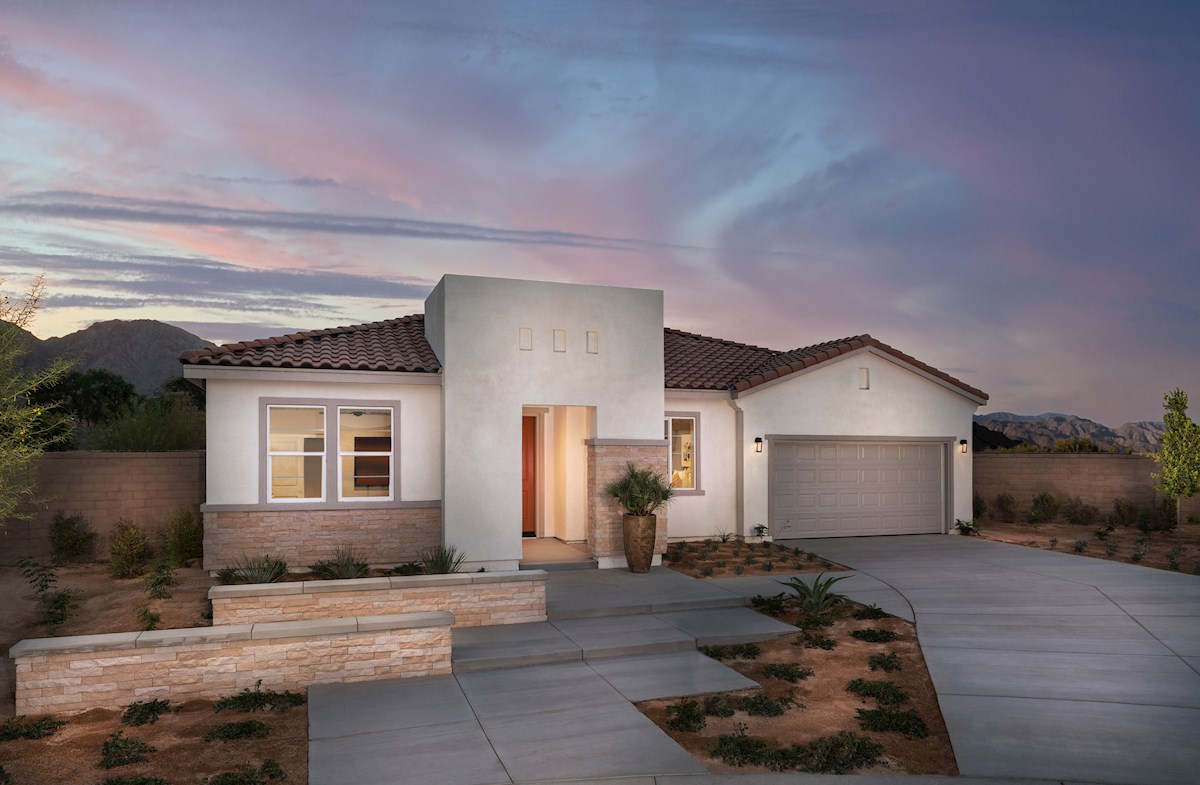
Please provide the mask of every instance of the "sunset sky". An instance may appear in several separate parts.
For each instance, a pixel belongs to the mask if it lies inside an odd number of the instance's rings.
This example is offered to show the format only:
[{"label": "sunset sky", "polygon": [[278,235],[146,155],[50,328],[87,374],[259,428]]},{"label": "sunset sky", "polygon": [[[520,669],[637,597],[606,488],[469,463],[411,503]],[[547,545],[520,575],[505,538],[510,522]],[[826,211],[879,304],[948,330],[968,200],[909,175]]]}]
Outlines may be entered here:
[{"label": "sunset sky", "polygon": [[58,336],[103,319],[160,318],[218,343],[418,313],[430,288],[445,272],[663,289],[668,326],[783,350],[865,332],[991,393],[990,411],[1066,411],[1110,424],[1160,418],[1163,392],[1183,386],[1200,418],[1200,4],[1181,2],[842,2],[492,2],[0,2],[0,273],[11,296],[44,269],[51,292],[34,332]]}]

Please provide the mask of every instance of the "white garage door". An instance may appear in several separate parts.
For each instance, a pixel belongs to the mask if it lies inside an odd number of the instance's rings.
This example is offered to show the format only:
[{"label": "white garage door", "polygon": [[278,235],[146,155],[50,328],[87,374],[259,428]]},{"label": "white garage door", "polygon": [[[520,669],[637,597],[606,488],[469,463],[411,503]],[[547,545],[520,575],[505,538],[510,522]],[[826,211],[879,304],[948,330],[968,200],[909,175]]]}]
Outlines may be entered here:
[{"label": "white garage door", "polygon": [[943,443],[827,441],[772,439],[770,445],[772,470],[770,479],[771,509],[770,531],[776,539],[789,538],[930,533],[944,532],[944,447]]}]

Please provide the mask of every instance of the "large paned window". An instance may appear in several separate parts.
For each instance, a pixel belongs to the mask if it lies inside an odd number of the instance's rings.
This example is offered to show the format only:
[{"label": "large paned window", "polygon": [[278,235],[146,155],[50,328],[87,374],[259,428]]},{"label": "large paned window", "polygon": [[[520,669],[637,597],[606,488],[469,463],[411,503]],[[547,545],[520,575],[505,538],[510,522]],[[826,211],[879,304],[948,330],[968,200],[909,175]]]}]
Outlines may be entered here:
[{"label": "large paned window", "polygon": [[268,406],[268,500],[277,502],[324,501],[326,461],[325,436],[325,409],[321,406]]},{"label": "large paned window", "polygon": [[392,447],[392,408],[379,408],[338,407],[339,501],[364,498],[392,499],[393,452]]},{"label": "large paned window", "polygon": [[696,448],[696,440],[697,430],[695,417],[667,416],[664,421],[664,436],[668,441],[670,453],[670,481],[673,488],[680,490],[698,490],[698,472]]}]

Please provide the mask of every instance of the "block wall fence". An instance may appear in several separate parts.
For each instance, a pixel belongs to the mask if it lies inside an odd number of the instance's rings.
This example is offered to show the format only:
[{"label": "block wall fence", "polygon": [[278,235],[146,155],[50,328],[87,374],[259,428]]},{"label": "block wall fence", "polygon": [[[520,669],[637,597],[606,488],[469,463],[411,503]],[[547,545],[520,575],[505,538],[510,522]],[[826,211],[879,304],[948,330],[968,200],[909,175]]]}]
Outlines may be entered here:
[{"label": "block wall fence", "polygon": [[[1159,468],[1153,458],[1139,455],[1095,454],[1017,453],[983,452],[973,454],[974,492],[986,500],[991,508],[999,494],[1006,492],[1014,494],[1024,509],[1028,508],[1033,497],[1042,492],[1049,492],[1060,498],[1079,497],[1086,503],[1098,506],[1104,512],[1111,512],[1113,499],[1123,497],[1144,506],[1161,501],[1162,497],[1154,488],[1155,481],[1150,475]],[[1183,500],[1182,514],[1200,517],[1200,495]]]},{"label": "block wall fence", "polygon": [[45,454],[39,457],[36,468],[38,497],[47,500],[44,507],[33,508],[34,516],[30,521],[8,520],[0,530],[0,565],[10,565],[26,554],[41,559],[49,556],[48,528],[56,513],[81,514],[98,534],[97,547],[100,552],[117,520],[127,518],[153,535],[181,508],[187,508],[197,515],[205,496],[205,451],[139,453],[71,451]]}]

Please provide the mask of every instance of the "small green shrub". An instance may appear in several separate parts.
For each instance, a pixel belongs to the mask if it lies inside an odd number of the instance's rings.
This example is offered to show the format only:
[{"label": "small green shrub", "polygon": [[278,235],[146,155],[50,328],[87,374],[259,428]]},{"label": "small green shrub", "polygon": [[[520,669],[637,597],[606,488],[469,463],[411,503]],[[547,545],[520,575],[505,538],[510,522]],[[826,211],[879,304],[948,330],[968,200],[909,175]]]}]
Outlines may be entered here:
[{"label": "small green shrub", "polygon": [[975,520],[967,521],[960,519],[956,519],[955,524],[956,529],[960,535],[967,536],[975,536],[979,534],[979,527]]},{"label": "small green shrub", "polygon": [[733,566],[733,570],[735,575],[742,575],[744,572],[744,568],[741,564]]},{"label": "small green shrub", "polygon": [[794,642],[793,645],[801,645],[805,648],[831,650],[837,646],[837,641],[825,636],[811,633],[806,633],[802,638]]},{"label": "small green shrub", "polygon": [[1019,507],[1017,499],[1013,494],[1006,492],[999,495],[995,502],[995,512],[998,519],[1004,522],[1011,523],[1016,521],[1019,513]]},{"label": "small green shrub", "polygon": [[714,695],[706,698],[703,705],[706,716],[727,717],[733,716],[735,712],[736,708],[734,704],[728,697],[721,695]]},{"label": "small green shrub", "polygon": [[775,617],[781,616],[787,612],[789,599],[785,594],[782,593],[772,596],[757,595],[751,598],[751,607],[756,611]]},{"label": "small green shrub", "polygon": [[140,629],[144,631],[151,631],[159,628],[162,620],[161,615],[152,611],[148,605],[138,609],[137,614],[138,623],[141,625]]},{"label": "small green shrub", "polygon": [[723,560],[719,560],[715,562],[715,566],[720,569],[724,569],[727,565],[727,561]]},{"label": "small green shrub", "polygon": [[851,681],[847,684],[846,691],[864,698],[871,698],[877,701],[880,706],[894,706],[909,702],[910,696],[900,686],[893,682],[885,680],[870,680],[858,678]]},{"label": "small green shrub", "polygon": [[27,555],[17,560],[17,565],[20,569],[23,576],[37,595],[42,596],[48,592],[56,585],[58,580],[55,568],[40,563]]},{"label": "small green shrub", "polygon": [[870,767],[878,764],[879,757],[884,751],[883,745],[848,731],[843,731],[831,736],[819,738],[803,746],[798,768],[815,773],[846,774],[856,769]]},{"label": "small green shrub", "polygon": [[1147,550],[1145,546],[1138,546],[1133,553],[1129,557],[1131,562],[1136,563],[1141,561],[1147,553]]},{"label": "small green shrub", "polygon": [[712,750],[712,755],[728,765],[736,766],[757,765],[762,761],[766,752],[773,747],[762,739],[746,736],[746,730],[747,726],[743,723],[737,723],[734,734],[721,734]]},{"label": "small green shrub", "polygon": [[52,556],[55,562],[62,563],[91,561],[94,557],[97,534],[80,514],[68,516],[61,512],[57,512],[52,520],[49,533],[49,540]]},{"label": "small green shrub", "polygon": [[794,577],[787,581],[776,581],[792,590],[801,609],[809,613],[821,613],[825,612],[842,601],[843,596],[832,591],[833,585],[852,576],[833,576],[825,578],[826,573],[822,572],[816,576],[811,584],[806,583],[801,577]]},{"label": "small green shrub", "polygon": [[0,785],[12,785],[12,780],[11,776],[7,771],[3,765],[0,765]]},{"label": "small green shrub", "polygon": [[1084,503],[1080,497],[1066,499],[1062,506],[1062,516],[1069,524],[1085,526],[1091,525],[1100,518],[1100,511],[1098,507]]},{"label": "small green shrub", "polygon": [[1106,555],[1110,557],[1115,556],[1119,548],[1118,542],[1111,541],[1106,543],[1105,547],[1105,551]]},{"label": "small green shrub", "polygon": [[1155,532],[1170,532],[1176,527],[1177,519],[1175,507],[1176,503],[1174,498],[1165,498],[1160,502],[1152,506],[1140,509],[1138,513],[1136,524],[1137,528],[1144,533]]},{"label": "small green shrub", "polygon": [[890,615],[874,604],[859,608],[853,612],[852,617],[857,620],[874,620],[890,618]]},{"label": "small green shrub", "polygon": [[1115,526],[1131,526],[1136,524],[1139,514],[1139,507],[1135,502],[1124,497],[1118,497],[1113,500],[1113,509],[1110,520]]},{"label": "small green shrub", "polygon": [[902,669],[902,663],[897,653],[893,652],[883,654],[876,654],[869,657],[868,662],[871,671],[897,672]]},{"label": "small green shrub", "polygon": [[119,775],[106,778],[100,785],[169,785],[167,781],[159,777],[144,775]]},{"label": "small green shrub", "polygon": [[247,584],[272,583],[281,581],[288,574],[288,566],[286,562],[273,556],[268,555],[252,556],[244,555],[237,558],[232,566],[218,570],[217,578],[219,582],[226,585],[233,584]]},{"label": "small green shrub", "polygon": [[135,738],[125,737],[123,731],[117,731],[108,738],[102,745],[102,754],[100,766],[106,769],[146,761],[148,753],[156,751],[154,747]]},{"label": "small green shrub", "polygon": [[1194,562],[1192,569],[1192,574],[1196,575],[1200,575],[1200,559]]},{"label": "small green shrub", "polygon": [[687,699],[682,699],[676,703],[666,708],[666,722],[667,726],[678,731],[696,733],[704,729],[707,723],[704,709],[698,701]]},{"label": "small green shrub", "polygon": [[168,521],[164,532],[166,557],[170,564],[175,567],[184,567],[192,561],[202,559],[204,530],[203,521],[190,509],[185,507],[179,509]]},{"label": "small green shrub", "polygon": [[268,759],[257,769],[248,764],[242,764],[237,772],[225,772],[217,775],[207,781],[207,785],[267,785],[270,780],[281,779],[285,777],[284,772],[276,761]]},{"label": "small green shrub", "polygon": [[986,500],[978,494],[974,493],[972,501],[973,505],[973,520],[982,520],[987,516],[988,510],[988,504]]},{"label": "small green shrub", "polygon": [[0,724],[0,741],[11,741],[21,739],[36,739],[45,738],[53,735],[67,722],[48,716],[44,716],[35,718],[27,715],[12,717]]},{"label": "small green shrub", "polygon": [[1115,530],[1114,524],[1110,521],[1093,531],[1093,535],[1098,539],[1102,541],[1106,540]]},{"label": "small green shrub", "polygon": [[152,572],[145,579],[147,597],[151,599],[169,599],[172,595],[169,589],[179,584],[179,580],[175,575],[171,561],[164,559],[158,562]]},{"label": "small green shrub", "polygon": [[320,580],[354,579],[366,577],[369,571],[368,564],[356,554],[352,548],[337,547],[332,559],[319,561],[309,566],[314,578]]},{"label": "small green shrub", "polygon": [[246,688],[239,694],[220,699],[214,703],[214,712],[219,713],[227,711],[242,712],[251,712],[271,710],[278,711],[285,711],[290,708],[301,705],[305,702],[304,696],[290,691],[278,692],[274,690],[262,690],[260,679],[253,690]]},{"label": "small green shrub", "polygon": [[169,700],[163,699],[157,699],[148,701],[137,701],[129,705],[122,714],[121,722],[127,725],[136,726],[156,723],[161,714],[179,711],[179,707],[171,704]]},{"label": "small green shrub", "polygon": [[146,565],[151,553],[149,540],[141,528],[126,519],[122,519],[117,522],[110,536],[110,575],[116,579],[124,579],[141,576],[145,571]]},{"label": "small green shrub", "polygon": [[225,741],[250,738],[266,738],[269,734],[269,728],[261,720],[251,719],[250,720],[238,721],[222,724],[205,734],[204,741],[211,741],[218,740]]},{"label": "small green shrub", "polygon": [[1048,492],[1041,492],[1034,497],[1027,517],[1028,523],[1037,524],[1051,522],[1057,517],[1062,507],[1062,503],[1058,499]]},{"label": "small green shrub", "polygon": [[760,647],[752,643],[747,644],[736,644],[724,646],[705,646],[699,647],[699,651],[706,656],[719,660],[736,659],[757,659],[761,653]]},{"label": "small green shrub", "polygon": [[1180,565],[1179,558],[1182,553],[1181,547],[1176,545],[1166,551],[1165,558],[1170,569],[1175,570],[1180,570]]},{"label": "small green shrub", "polygon": [[794,701],[787,699],[773,699],[763,694],[756,694],[751,696],[745,696],[739,699],[736,705],[738,709],[754,716],[763,716],[770,717],[781,716]]},{"label": "small green shrub", "polygon": [[73,589],[68,589],[49,592],[43,596],[38,621],[51,635],[66,622],[78,607],[78,598],[80,591]]},{"label": "small green shrub", "polygon": [[1081,553],[1085,551],[1087,547],[1088,543],[1086,539],[1076,539],[1073,545],[1073,549],[1075,553]]},{"label": "small green shrub", "polygon": [[425,574],[449,574],[458,572],[461,566],[467,560],[467,553],[458,551],[456,546],[439,546],[429,551],[422,551],[417,555]]},{"label": "small green shrub", "polygon": [[872,643],[887,643],[897,640],[899,637],[896,633],[886,630],[870,628],[859,630],[854,630],[850,632],[851,636],[862,641]]},{"label": "small green shrub", "polygon": [[814,675],[813,669],[806,667],[802,667],[795,663],[772,663],[764,666],[764,674],[766,677],[779,679],[791,683],[806,679]]},{"label": "small green shrub", "polygon": [[920,739],[928,737],[928,728],[917,712],[911,709],[902,710],[892,707],[881,707],[874,709],[857,709],[857,715],[860,726],[864,731],[881,732],[897,732],[910,739]]},{"label": "small green shrub", "polygon": [[714,573],[714,568],[707,565],[700,569],[700,577],[712,577]]},{"label": "small green shrub", "polygon": [[1048,542],[1050,549],[1055,549],[1058,544],[1059,540],[1055,537],[1051,537]]},{"label": "small green shrub", "polygon": [[421,565],[417,562],[407,562],[396,566],[391,573],[397,576],[412,576],[421,574]]}]

